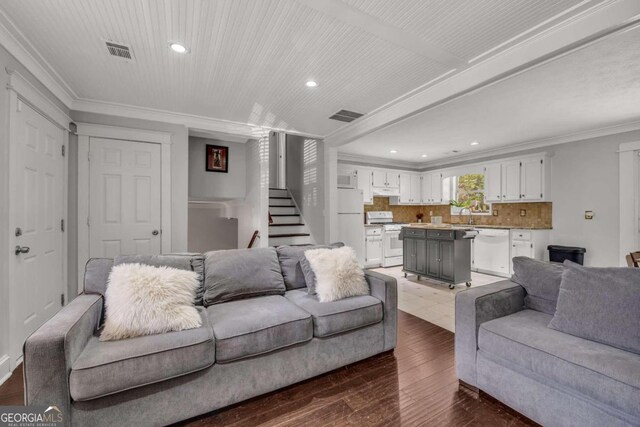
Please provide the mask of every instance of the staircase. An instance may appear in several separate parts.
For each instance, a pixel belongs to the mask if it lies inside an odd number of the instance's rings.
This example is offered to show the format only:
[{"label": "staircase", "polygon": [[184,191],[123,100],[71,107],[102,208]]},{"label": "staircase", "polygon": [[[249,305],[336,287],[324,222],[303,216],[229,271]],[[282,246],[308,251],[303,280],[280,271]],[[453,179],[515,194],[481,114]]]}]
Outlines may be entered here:
[{"label": "staircase", "polygon": [[287,189],[279,189],[269,188],[269,212],[273,222],[269,226],[269,246],[297,245],[312,244],[311,236],[308,229],[289,192]]}]

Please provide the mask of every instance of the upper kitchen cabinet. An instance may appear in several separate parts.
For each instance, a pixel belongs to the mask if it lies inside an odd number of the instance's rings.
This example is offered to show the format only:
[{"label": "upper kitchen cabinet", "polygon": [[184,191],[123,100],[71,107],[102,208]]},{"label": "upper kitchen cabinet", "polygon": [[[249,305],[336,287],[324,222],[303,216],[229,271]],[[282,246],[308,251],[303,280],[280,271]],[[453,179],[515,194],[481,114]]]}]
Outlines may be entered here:
[{"label": "upper kitchen cabinet", "polygon": [[440,204],[444,203],[443,199],[442,182],[442,173],[438,172],[430,172],[422,174],[422,204]]},{"label": "upper kitchen cabinet", "polygon": [[413,173],[399,173],[399,196],[391,200],[392,204],[421,204],[421,179],[420,175]]},{"label": "upper kitchen cabinet", "polygon": [[484,166],[485,182],[485,200],[488,202],[502,202],[541,201],[545,200],[545,188],[546,164],[544,155],[517,158],[490,164]]},{"label": "upper kitchen cabinet", "polygon": [[502,163],[502,202],[515,201],[520,201],[520,166],[521,162],[517,160]]},{"label": "upper kitchen cabinet", "polygon": [[372,189],[373,179],[373,172],[371,169],[363,168],[356,168],[357,184],[357,188],[363,191],[364,204],[373,204],[373,193]]},{"label": "upper kitchen cabinet", "polygon": [[498,163],[485,166],[484,171],[485,199],[486,202],[498,202],[502,201],[502,165]]},{"label": "upper kitchen cabinet", "polygon": [[373,187],[380,188],[399,188],[399,174],[397,171],[393,171],[373,170]]},{"label": "upper kitchen cabinet", "polygon": [[520,178],[521,200],[526,201],[536,201],[544,199],[544,159],[539,157],[535,158],[531,158],[521,161]]}]

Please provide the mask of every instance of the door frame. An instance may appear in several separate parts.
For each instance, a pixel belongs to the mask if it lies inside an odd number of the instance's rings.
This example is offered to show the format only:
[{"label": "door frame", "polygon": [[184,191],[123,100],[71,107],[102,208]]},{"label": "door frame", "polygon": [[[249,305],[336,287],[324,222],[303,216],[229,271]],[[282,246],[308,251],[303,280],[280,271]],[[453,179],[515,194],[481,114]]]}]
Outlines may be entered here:
[{"label": "door frame", "polygon": [[[10,247],[15,246],[15,237],[9,228],[15,223],[14,214],[10,205],[12,199],[11,194],[15,178],[13,173],[14,165],[11,159],[15,154],[17,141],[16,134],[16,113],[22,103],[35,111],[63,131],[63,143],[65,147],[65,154],[63,158],[62,184],[63,188],[62,217],[65,221],[68,217],[68,159],[69,137],[71,118],[41,91],[27,80],[18,72],[9,68],[5,68],[8,78],[7,89],[9,93],[9,107],[7,132],[9,144],[9,172],[8,215],[9,222],[7,226],[9,234]],[[22,344],[15,335],[15,310],[12,308],[17,306],[16,295],[15,271],[13,261],[14,254],[9,252],[8,268],[9,276],[9,351],[8,357],[10,372],[21,362],[22,356],[14,360],[12,355],[18,353],[17,348],[21,348]],[[62,232],[62,287],[61,292],[68,301],[67,291],[68,283],[68,231]],[[0,359],[5,358],[0,353]]]},{"label": "door frame", "polygon": [[161,253],[170,253],[172,248],[171,223],[171,133],[123,127],[111,126],[87,123],[76,123],[78,138],[78,213],[77,217],[78,243],[78,292],[82,293],[85,266],[89,258],[89,214],[90,210],[89,197],[90,162],[89,158],[90,138],[102,138],[147,143],[161,144]]},{"label": "door frame", "polygon": [[628,253],[639,249],[640,241],[640,162],[639,158],[640,152],[640,141],[635,141],[620,144],[618,152],[619,156],[619,214],[620,218],[619,227],[619,266],[626,266],[625,257]]}]

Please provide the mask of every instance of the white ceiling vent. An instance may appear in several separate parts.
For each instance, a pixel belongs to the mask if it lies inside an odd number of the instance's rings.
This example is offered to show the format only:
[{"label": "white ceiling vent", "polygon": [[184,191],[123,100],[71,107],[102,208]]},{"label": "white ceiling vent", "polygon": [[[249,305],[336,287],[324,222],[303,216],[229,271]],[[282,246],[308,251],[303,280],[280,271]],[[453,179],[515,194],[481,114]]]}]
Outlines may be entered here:
[{"label": "white ceiling vent", "polygon": [[134,61],[133,53],[130,47],[123,44],[106,41],[106,46],[108,51],[110,55],[121,59],[127,61]]}]

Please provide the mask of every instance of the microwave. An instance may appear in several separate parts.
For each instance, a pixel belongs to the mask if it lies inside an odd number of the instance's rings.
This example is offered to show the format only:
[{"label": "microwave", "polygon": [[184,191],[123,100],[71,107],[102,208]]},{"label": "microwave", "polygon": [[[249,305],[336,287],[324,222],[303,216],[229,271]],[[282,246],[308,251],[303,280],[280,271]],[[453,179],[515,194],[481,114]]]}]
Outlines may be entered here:
[{"label": "microwave", "polygon": [[354,173],[339,173],[337,179],[337,188],[346,188],[353,189],[357,188],[357,175]]}]

